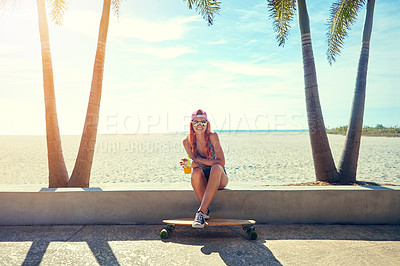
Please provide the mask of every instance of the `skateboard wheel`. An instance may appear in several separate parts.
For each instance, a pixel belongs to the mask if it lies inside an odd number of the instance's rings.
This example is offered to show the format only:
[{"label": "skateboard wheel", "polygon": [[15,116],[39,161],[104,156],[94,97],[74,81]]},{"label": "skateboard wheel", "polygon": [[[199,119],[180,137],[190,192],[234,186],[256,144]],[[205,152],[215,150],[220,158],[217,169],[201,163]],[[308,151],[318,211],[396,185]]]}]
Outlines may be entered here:
[{"label": "skateboard wheel", "polygon": [[167,239],[169,235],[168,231],[166,229],[162,229],[164,230],[161,230],[160,235],[161,238],[163,239]]},{"label": "skateboard wheel", "polygon": [[258,235],[257,236],[257,232],[255,231],[251,231],[248,233],[251,240],[256,240]]}]

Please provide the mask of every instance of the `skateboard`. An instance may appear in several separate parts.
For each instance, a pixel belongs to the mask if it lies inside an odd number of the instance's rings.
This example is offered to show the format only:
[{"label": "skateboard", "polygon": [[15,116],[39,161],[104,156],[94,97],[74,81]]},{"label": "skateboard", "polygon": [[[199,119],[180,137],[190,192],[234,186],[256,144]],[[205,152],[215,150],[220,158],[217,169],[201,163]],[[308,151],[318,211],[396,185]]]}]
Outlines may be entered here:
[{"label": "skateboard", "polygon": [[[246,232],[251,240],[257,240],[257,233],[255,230],[254,224],[257,222],[253,220],[224,219],[210,219],[205,221],[205,226],[235,226],[242,225],[242,229]],[[191,226],[194,220],[193,218],[178,218],[180,219],[163,220],[163,223],[165,223],[164,229],[161,230],[160,235],[161,238],[164,239],[168,238],[173,231],[177,225],[182,225]]]}]

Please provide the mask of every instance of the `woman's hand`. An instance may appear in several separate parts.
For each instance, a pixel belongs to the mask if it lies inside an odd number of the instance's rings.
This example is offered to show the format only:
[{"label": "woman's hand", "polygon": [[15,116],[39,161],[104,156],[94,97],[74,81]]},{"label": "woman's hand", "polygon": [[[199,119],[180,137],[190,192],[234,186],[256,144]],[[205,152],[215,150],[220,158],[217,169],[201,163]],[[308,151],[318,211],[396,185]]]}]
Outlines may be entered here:
[{"label": "woman's hand", "polygon": [[185,159],[181,159],[180,164],[183,168],[184,167],[188,165],[188,159],[184,158]]},{"label": "woman's hand", "polygon": [[[199,165],[196,161],[195,163],[196,158],[191,161],[189,161],[189,165],[193,168],[198,167]],[[183,168],[184,167],[188,165],[188,159],[186,158],[182,159],[181,158],[180,164]]]}]

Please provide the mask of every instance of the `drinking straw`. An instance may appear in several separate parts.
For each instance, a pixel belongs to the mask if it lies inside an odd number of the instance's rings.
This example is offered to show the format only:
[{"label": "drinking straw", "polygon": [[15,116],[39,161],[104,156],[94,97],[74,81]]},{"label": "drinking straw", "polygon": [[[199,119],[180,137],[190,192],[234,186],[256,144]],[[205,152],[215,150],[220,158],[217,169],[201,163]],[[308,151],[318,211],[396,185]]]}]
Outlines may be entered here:
[{"label": "drinking straw", "polygon": [[190,165],[189,161],[190,163],[190,158],[188,154],[188,163],[187,163],[189,167]]}]

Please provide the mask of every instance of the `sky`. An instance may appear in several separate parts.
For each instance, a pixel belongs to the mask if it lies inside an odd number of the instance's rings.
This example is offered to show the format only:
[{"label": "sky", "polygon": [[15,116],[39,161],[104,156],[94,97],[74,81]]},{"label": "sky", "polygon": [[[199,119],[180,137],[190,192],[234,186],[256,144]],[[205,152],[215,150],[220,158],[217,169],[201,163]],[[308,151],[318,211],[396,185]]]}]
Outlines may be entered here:
[{"label": "sky", "polygon": [[[189,10],[186,2],[179,0],[172,1],[158,0],[139,1],[123,0],[121,4],[120,16],[111,15],[108,35],[99,126],[99,134],[125,134],[179,132],[187,131],[191,113],[200,108],[208,113],[213,130],[264,130],[307,129],[307,125],[301,48],[297,16],[293,20],[289,38],[284,47],[278,47],[267,7],[267,1],[222,1],[221,10],[210,27],[195,10]],[[0,11],[0,135],[45,135],[45,122],[41,56],[36,3],[33,1]],[[81,134],[86,113],[103,1],[88,0],[82,1],[71,0],[62,25],[58,26],[49,21],[50,37],[59,126],[62,135]],[[376,2],[367,80],[367,92],[364,121],[364,125],[400,126],[400,22],[398,18],[400,7],[394,0],[381,0]],[[362,29],[365,13],[365,6],[361,11],[345,42],[342,52],[336,63],[330,66],[326,58],[326,25],[331,1],[310,1],[308,7],[321,104],[326,127],[331,128],[348,124],[361,46]]]}]

